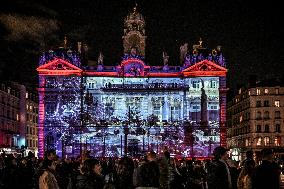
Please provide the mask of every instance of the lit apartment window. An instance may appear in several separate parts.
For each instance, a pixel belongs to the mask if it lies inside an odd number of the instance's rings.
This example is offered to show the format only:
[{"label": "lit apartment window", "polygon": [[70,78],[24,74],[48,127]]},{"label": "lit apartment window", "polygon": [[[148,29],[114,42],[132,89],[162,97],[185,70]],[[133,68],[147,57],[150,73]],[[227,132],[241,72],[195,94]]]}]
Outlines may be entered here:
[{"label": "lit apartment window", "polygon": [[277,136],[276,136],[274,140],[275,147],[276,146],[280,146],[281,144],[281,137]]},{"label": "lit apartment window", "polygon": [[249,143],[249,138],[248,138],[246,139],[245,140],[245,146],[249,146],[250,144],[249,145],[250,141]]},{"label": "lit apartment window", "polygon": [[269,146],[270,140],[270,138],[268,137],[264,137],[264,144],[265,146]]},{"label": "lit apartment window", "polygon": [[276,107],[280,107],[280,101],[279,100],[275,100],[275,105]]},{"label": "lit apartment window", "polygon": [[243,120],[243,116],[241,115],[239,120],[240,120],[241,123]]},{"label": "lit apartment window", "polygon": [[256,91],[258,96],[259,94],[260,96],[260,89],[258,89]]},{"label": "lit apartment window", "polygon": [[265,89],[264,92],[266,94],[268,94],[269,90],[267,89]]},{"label": "lit apartment window", "polygon": [[29,105],[26,105],[26,109],[28,110],[29,109]]},{"label": "lit apartment window", "polygon": [[240,95],[242,91],[240,87],[239,92]]},{"label": "lit apartment window", "polygon": [[26,92],[26,98],[28,98],[29,94],[28,96],[28,92]]},{"label": "lit apartment window", "polygon": [[276,94],[279,94],[279,88],[276,88],[275,91]]},{"label": "lit apartment window", "polygon": [[19,114],[16,114],[16,120],[19,121]]},{"label": "lit apartment window", "polygon": [[251,91],[249,89],[248,91],[248,95],[251,95]]},{"label": "lit apartment window", "polygon": [[257,138],[257,143],[256,144],[257,146],[261,146],[262,140],[262,138],[260,137]]}]

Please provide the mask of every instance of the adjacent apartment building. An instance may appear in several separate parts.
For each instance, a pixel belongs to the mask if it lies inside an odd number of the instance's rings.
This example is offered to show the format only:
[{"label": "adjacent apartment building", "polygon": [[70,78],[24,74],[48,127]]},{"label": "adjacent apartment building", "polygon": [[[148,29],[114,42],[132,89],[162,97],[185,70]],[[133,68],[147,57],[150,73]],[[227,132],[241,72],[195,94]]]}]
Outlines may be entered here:
[{"label": "adjacent apartment building", "polygon": [[7,153],[18,153],[23,152],[24,149],[27,154],[30,150],[36,154],[37,154],[37,128],[38,110],[37,95],[27,90],[25,86],[14,82],[11,82],[3,84],[0,85],[0,152],[4,151]]},{"label": "adjacent apartment building", "polygon": [[284,155],[284,146],[283,148],[284,140],[284,84],[279,80],[274,79],[272,80],[267,80],[259,82],[251,82],[248,88],[241,88],[236,96],[228,103],[227,110],[227,145],[231,152],[232,158],[236,160],[243,160],[245,156],[245,152],[248,150],[253,150],[257,159],[259,156],[260,150],[264,148],[272,148],[276,155],[280,156]]}]

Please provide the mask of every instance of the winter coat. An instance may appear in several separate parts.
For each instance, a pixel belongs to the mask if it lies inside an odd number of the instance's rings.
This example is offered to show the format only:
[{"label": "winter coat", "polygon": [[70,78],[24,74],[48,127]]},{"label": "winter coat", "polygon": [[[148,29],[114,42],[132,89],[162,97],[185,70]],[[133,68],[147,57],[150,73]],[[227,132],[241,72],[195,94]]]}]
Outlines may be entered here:
[{"label": "winter coat", "polygon": [[103,189],[104,185],[104,181],[103,177],[102,177],[98,175],[92,174],[90,175],[78,175],[76,181],[76,188],[79,189]]},{"label": "winter coat", "polygon": [[266,160],[263,160],[261,165],[258,166],[255,171],[252,178],[253,189],[262,189],[266,188],[273,189],[279,189],[280,187],[280,167],[275,163],[270,162]]},{"label": "winter coat", "polygon": [[208,164],[207,171],[207,177],[208,189],[228,189],[229,187],[228,172],[227,174],[226,164],[222,162],[219,160],[213,160],[212,162]]}]

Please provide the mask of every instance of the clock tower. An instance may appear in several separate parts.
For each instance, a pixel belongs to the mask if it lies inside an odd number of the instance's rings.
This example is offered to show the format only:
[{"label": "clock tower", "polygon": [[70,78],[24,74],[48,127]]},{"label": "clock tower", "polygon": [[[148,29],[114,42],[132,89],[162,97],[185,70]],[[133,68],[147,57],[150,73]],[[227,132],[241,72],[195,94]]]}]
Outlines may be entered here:
[{"label": "clock tower", "polygon": [[124,21],[124,34],[122,38],[123,39],[124,53],[129,54],[131,53],[131,49],[135,48],[137,52],[138,56],[139,55],[145,56],[145,42],[146,38],[145,33],[145,21],[143,16],[137,10],[137,3],[136,5],[133,9],[133,11],[128,14]]}]

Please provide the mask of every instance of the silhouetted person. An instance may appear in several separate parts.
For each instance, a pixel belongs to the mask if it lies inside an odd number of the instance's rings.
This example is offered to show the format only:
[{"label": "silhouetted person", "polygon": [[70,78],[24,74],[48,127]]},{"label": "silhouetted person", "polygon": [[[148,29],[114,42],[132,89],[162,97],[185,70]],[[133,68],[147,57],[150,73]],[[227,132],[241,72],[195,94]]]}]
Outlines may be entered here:
[{"label": "silhouetted person", "polygon": [[207,175],[208,189],[231,189],[232,187],[231,175],[229,170],[229,166],[227,165],[226,161],[228,158],[227,150],[228,152],[228,150],[223,147],[219,146],[220,147],[216,147],[213,152],[214,158],[212,162],[208,164],[207,169]]},{"label": "silhouetted person", "polygon": [[247,152],[246,150],[246,158],[241,164],[241,166],[244,166],[246,162],[246,161],[250,161],[250,163],[253,163],[254,161],[254,165],[255,167],[255,162],[253,158],[253,151],[252,150],[248,150]]},{"label": "silhouetted person", "polygon": [[280,167],[274,162],[273,161],[273,151],[270,149],[264,148],[261,152],[262,157],[262,161],[260,165],[257,167],[255,172],[253,175],[252,179],[252,183],[253,189],[279,189],[280,187]]}]

